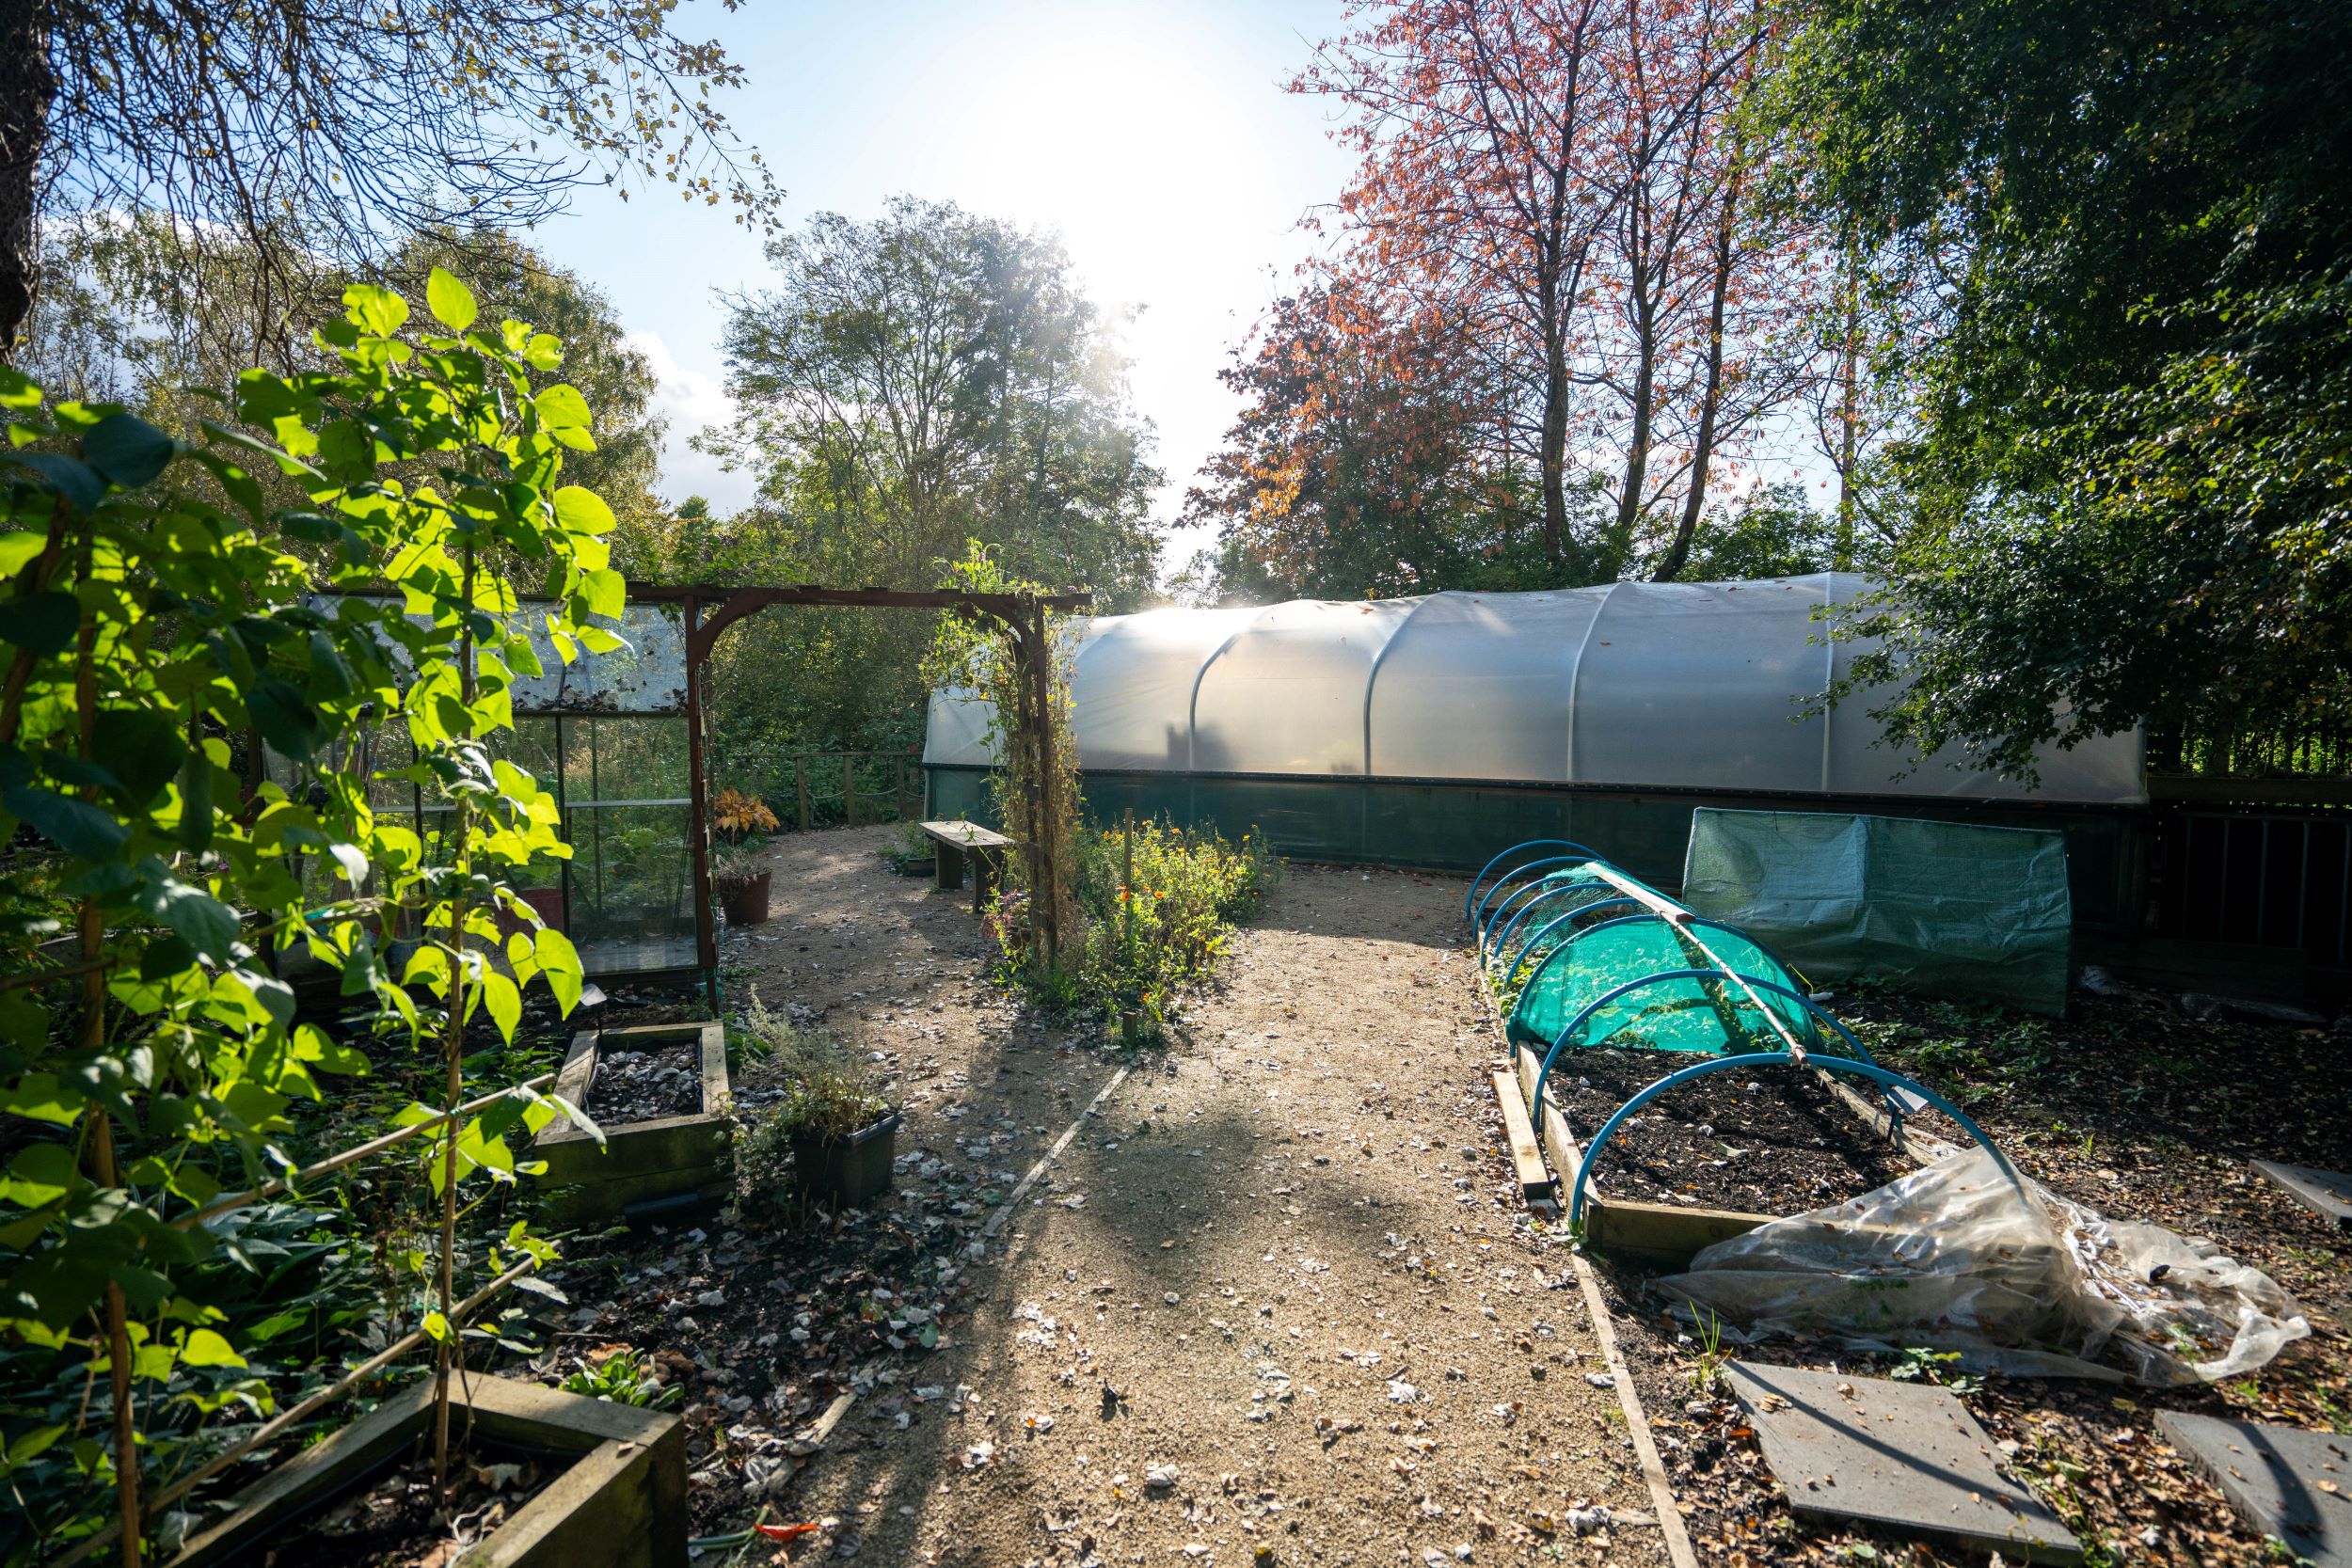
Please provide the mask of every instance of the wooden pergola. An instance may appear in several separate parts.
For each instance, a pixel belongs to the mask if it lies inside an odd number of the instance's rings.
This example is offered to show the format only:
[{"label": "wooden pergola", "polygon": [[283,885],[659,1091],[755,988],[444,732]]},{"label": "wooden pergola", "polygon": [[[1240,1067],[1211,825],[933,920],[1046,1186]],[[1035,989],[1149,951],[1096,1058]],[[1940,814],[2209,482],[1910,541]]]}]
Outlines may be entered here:
[{"label": "wooden pergola", "polygon": [[[707,779],[706,775],[703,697],[704,667],[720,635],[739,621],[772,606],[940,610],[998,624],[1009,633],[1020,671],[1020,702],[1013,719],[1016,733],[1032,737],[1043,765],[1031,787],[1039,793],[1032,820],[1052,821],[1055,768],[1048,613],[1089,610],[1093,595],[1077,591],[1047,594],[833,588],[817,585],[769,586],[661,585],[630,582],[627,593],[630,602],[681,605],[686,635],[686,708],[689,745],[690,803],[698,965],[715,991],[717,955],[710,884]],[[1052,863],[1051,847],[1025,843],[1020,850],[1028,859],[1041,939],[1049,954],[1060,951],[1060,934],[1055,927],[1062,868]]]}]

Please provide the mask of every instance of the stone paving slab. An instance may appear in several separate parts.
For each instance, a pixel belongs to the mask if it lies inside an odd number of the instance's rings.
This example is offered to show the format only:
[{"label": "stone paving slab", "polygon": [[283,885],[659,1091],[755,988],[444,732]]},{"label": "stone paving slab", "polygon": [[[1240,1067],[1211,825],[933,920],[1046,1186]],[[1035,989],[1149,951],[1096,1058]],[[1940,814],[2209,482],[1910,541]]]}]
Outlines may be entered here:
[{"label": "stone paving slab", "polygon": [[1991,1437],[1948,1391],[1940,1387],[1736,1361],[1724,1370],[1727,1384],[1752,1415],[1764,1455],[1796,1513],[1874,1526],[1898,1534],[1933,1538],[2036,1561],[2074,1564],[2084,1559],[2080,1544],[2045,1505],[1996,1471]]},{"label": "stone paving slab", "polygon": [[2331,1221],[2340,1229],[2352,1229],[2352,1175],[2258,1159],[2252,1163],[2257,1171],[2320,1215]]},{"label": "stone paving slab", "polygon": [[2167,1440],[2203,1470],[2252,1528],[2285,1541],[2296,1556],[2323,1568],[2352,1565],[2352,1438],[2331,1433],[2173,1412],[2161,1412],[2157,1422]]}]

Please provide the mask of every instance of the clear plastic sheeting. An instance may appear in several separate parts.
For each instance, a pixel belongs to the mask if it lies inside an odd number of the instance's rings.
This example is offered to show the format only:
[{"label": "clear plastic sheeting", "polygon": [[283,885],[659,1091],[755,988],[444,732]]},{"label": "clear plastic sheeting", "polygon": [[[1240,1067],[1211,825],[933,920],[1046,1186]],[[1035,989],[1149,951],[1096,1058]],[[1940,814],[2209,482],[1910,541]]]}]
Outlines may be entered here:
[{"label": "clear plastic sheeting", "polygon": [[[1817,614],[1863,592],[1867,580],[1849,573],[1731,583],[1638,583],[1531,594],[1448,594],[1376,602],[1294,601],[1259,610],[1162,610],[1073,624],[1073,722],[1083,768],[1111,772],[1520,784],[2121,803],[2145,801],[2137,733],[2038,752],[2042,782],[2031,790],[1942,754],[1920,763],[1880,744],[1883,733],[1867,713],[1884,695],[1861,692],[1829,714],[1805,710],[1867,644],[1832,640]],[[933,695],[926,765],[990,767],[987,726],[969,693]]]},{"label": "clear plastic sheeting", "polygon": [[1683,900],[1696,911],[1747,929],[1816,982],[1870,973],[1933,993],[1990,999],[2053,1016],[2063,1012],[2069,977],[2072,917],[2064,836],[2061,832],[1867,815],[1751,812],[1701,808],[1693,812],[1682,888]]},{"label": "clear plastic sheeting", "polygon": [[1776,1221],[1699,1251],[1688,1272],[1654,1281],[1656,1290],[1687,1305],[1701,1322],[1712,1315],[1746,1338],[1788,1335],[1881,1354],[1914,1348],[1962,1353],[1964,1366],[2021,1376],[2084,1376],[2169,1386],[2240,1376],[2264,1365],[2311,1330],[2299,1306],[2267,1275],[2158,1226],[2106,1218],[2026,1180],[2020,1190],[1981,1148],[1961,1152],[1847,1203]]}]

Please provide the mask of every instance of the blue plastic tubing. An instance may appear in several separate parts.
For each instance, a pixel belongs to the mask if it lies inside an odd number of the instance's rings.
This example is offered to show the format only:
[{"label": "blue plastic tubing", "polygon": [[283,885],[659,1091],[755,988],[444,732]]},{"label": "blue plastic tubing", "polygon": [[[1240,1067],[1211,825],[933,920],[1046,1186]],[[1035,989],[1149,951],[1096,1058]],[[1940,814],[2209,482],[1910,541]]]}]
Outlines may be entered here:
[{"label": "blue plastic tubing", "polygon": [[[1648,1102],[1678,1085],[1714,1072],[1770,1063],[1784,1063],[1795,1060],[1791,1053],[1779,1052],[1710,1058],[1665,1076],[1638,1092],[1604,1122],[1584,1154],[1574,1180],[1569,1214],[1571,1225],[1581,1220],[1588,1177],[1602,1148],[1630,1116]],[[2024,1183],[2014,1168],[1966,1114],[1929,1087],[1882,1067],[1842,1058],[1807,1054],[1807,1065],[1874,1079],[1885,1089],[1900,1087],[1916,1094],[1953,1119],[1983,1148],[2022,1196],[2025,1193]]]},{"label": "blue plastic tubing", "polygon": [[1579,906],[1561,914],[1537,928],[1532,929],[1518,955],[1496,969],[1495,960],[1510,957],[1512,938],[1536,908],[1569,892],[1594,890],[1594,883],[1571,883],[1547,891],[1518,907],[1492,943],[1485,944],[1489,970],[1506,976],[1544,935],[1565,923],[1607,909],[1633,905],[1639,902],[1629,895],[1615,894],[1592,903]]},{"label": "blue plastic tubing", "polygon": [[[1848,1028],[1803,994],[1772,980],[1747,975],[1733,976],[1716,968],[1694,968],[1660,972],[1628,982],[1601,995],[1584,1007],[1562,1028],[1540,1067],[1531,1103],[1540,1110],[1549,1075],[1570,1037],[1593,1014],[1617,998],[1658,983],[1684,979],[1729,981],[1735,978],[1748,985],[1795,1001],[1814,1019],[1830,1026],[1866,1064],[1872,1060],[1868,1052]],[[1781,1053],[1741,1053],[1722,1058],[1727,1061],[1758,1061]]]},{"label": "blue plastic tubing", "polygon": [[1479,890],[1490,871],[1507,858],[1522,850],[1541,848],[1560,848],[1575,851],[1584,859],[1598,861],[1602,858],[1580,844],[1571,841],[1550,840],[1533,840],[1511,846],[1489,860],[1474,879],[1466,894],[1465,904],[1466,919],[1471,916],[1473,905],[1478,901]]},{"label": "blue plastic tubing", "polygon": [[[1500,877],[1480,899],[1472,919],[1475,932],[1483,938],[1489,927],[1507,912],[1517,911],[1513,901],[1543,884],[1553,873],[1543,868],[1579,867],[1590,864],[1608,865],[1607,862],[1595,862],[1588,857],[1571,856],[1534,860],[1516,867]],[[1609,885],[1597,877],[1592,883],[1578,883],[1573,885]],[[1543,872],[1539,876],[1528,877],[1529,872]]]}]

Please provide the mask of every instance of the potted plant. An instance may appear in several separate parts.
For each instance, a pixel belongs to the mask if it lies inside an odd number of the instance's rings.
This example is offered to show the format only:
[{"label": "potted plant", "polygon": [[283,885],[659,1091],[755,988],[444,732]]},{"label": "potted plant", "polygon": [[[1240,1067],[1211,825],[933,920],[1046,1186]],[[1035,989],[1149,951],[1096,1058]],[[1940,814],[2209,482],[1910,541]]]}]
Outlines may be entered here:
[{"label": "potted plant", "polygon": [[864,1065],[830,1037],[798,1028],[761,1006],[755,993],[746,1024],[776,1069],[787,1077],[787,1090],[772,1111],[750,1129],[744,1142],[744,1173],[755,1185],[765,1180],[783,1186],[784,1155],[790,1154],[790,1182],[802,1195],[846,1207],[865,1202],[890,1191],[895,1161],[895,1134],[902,1119]]},{"label": "potted plant", "polygon": [[903,877],[930,876],[936,870],[935,847],[916,822],[903,822],[880,853],[896,874]]},{"label": "potted plant", "polygon": [[759,798],[746,795],[731,787],[723,788],[713,804],[721,843],[713,860],[713,881],[729,926],[760,924],[767,919],[771,871],[760,863],[766,842],[764,835],[778,828],[777,818]]}]

